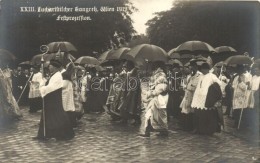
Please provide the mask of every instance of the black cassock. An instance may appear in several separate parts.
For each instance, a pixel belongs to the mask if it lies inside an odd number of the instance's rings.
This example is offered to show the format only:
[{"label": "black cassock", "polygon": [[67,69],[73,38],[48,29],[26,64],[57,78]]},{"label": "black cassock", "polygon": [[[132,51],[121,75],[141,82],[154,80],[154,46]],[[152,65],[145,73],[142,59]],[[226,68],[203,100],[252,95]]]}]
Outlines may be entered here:
[{"label": "black cassock", "polygon": [[[45,138],[68,139],[70,139],[74,137],[74,132],[70,121],[66,113],[63,108],[62,103],[62,88],[60,88],[44,96],[44,105],[46,130],[46,134]],[[40,122],[40,126],[38,132],[38,138],[42,139],[44,138],[43,123],[43,114],[42,114]]]}]

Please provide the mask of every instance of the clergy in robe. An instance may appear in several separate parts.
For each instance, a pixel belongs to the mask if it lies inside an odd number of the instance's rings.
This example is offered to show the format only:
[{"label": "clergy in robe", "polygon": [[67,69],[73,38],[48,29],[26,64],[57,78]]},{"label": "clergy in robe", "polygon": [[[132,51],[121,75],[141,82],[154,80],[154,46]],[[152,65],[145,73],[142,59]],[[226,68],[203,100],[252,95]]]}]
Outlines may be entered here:
[{"label": "clergy in robe", "polygon": [[220,87],[221,82],[217,77],[215,74],[209,72],[210,68],[210,67],[207,63],[203,63],[200,70],[202,74],[199,80],[194,93],[191,105],[192,108],[194,108],[194,133],[209,135],[213,135],[216,132],[220,132],[220,118],[218,114],[218,110],[217,109],[221,106],[220,101],[222,94]]},{"label": "clergy in robe", "polygon": [[[62,99],[62,81],[63,79],[61,73],[59,70],[60,66],[61,68],[61,64],[59,61],[55,60],[51,60],[50,63],[49,67],[48,67],[51,74],[50,79],[46,82],[45,86],[40,86],[40,92],[44,102],[43,111],[45,115],[45,119],[42,118],[44,118],[42,113],[40,122],[40,126],[38,132],[37,139],[42,139],[55,138],[58,140],[65,140],[70,139],[74,137],[74,132],[70,121],[68,117],[63,108]],[[45,120],[45,134],[44,133],[44,121]]]},{"label": "clergy in robe", "polygon": [[150,137],[150,133],[154,128],[154,130],[159,132],[158,136],[168,136],[168,132],[167,111],[167,105],[169,97],[168,92],[168,82],[166,76],[166,75],[163,70],[164,64],[163,62],[159,61],[151,63],[151,67],[152,73],[150,77],[149,84],[149,88],[147,91],[143,91],[141,96],[142,98],[142,103],[146,103],[147,104],[142,104],[141,123],[139,136],[144,137]]}]

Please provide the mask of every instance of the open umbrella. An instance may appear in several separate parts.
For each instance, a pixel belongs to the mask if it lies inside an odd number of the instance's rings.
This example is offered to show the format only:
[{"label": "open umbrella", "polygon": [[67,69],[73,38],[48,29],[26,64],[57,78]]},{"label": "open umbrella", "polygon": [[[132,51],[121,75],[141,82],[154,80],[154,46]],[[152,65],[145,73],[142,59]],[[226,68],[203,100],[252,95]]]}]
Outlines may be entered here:
[{"label": "open umbrella", "polygon": [[177,59],[173,59],[169,60],[166,64],[169,65],[180,65],[178,66],[183,67],[183,64]]},{"label": "open umbrella", "polygon": [[184,64],[188,62],[193,58],[194,58],[194,55],[188,54],[181,54],[180,57],[179,61],[180,60],[183,64],[184,62]]},{"label": "open umbrella", "polygon": [[99,65],[95,66],[96,71],[105,71],[106,69]]},{"label": "open umbrella", "polygon": [[0,49],[0,59],[1,61],[10,60],[14,60],[17,58],[9,51],[4,49]]},{"label": "open umbrella", "polygon": [[189,61],[191,63],[195,63],[195,64],[200,66],[204,63],[207,63],[211,68],[212,66],[212,61],[210,57],[207,58],[200,55],[198,56],[196,56]]},{"label": "open umbrella", "polygon": [[185,63],[183,67],[189,67],[190,66],[190,62],[186,62],[188,63]]},{"label": "open umbrella", "polygon": [[217,53],[236,53],[237,52],[233,47],[229,46],[219,46],[221,47],[216,47],[215,50]]},{"label": "open umbrella", "polygon": [[223,62],[227,65],[242,64],[240,65],[245,64],[251,65],[253,62],[251,58],[247,56],[241,55],[235,55],[237,56],[232,56],[228,58]]},{"label": "open umbrella", "polygon": [[78,58],[74,63],[82,65],[85,65],[89,67],[89,66],[93,67],[91,66],[96,66],[100,64],[100,63],[96,58],[89,56],[83,56],[79,58]]},{"label": "open umbrella", "polygon": [[170,58],[175,59],[180,59],[181,57],[179,53],[170,53],[172,54],[168,54]]},{"label": "open umbrella", "polygon": [[98,61],[102,63],[103,62],[106,60],[108,53],[112,50],[108,50],[104,52],[98,57]]},{"label": "open umbrella", "polygon": [[233,56],[238,52],[232,47],[230,46],[219,46],[221,47],[217,47],[215,48],[216,52],[213,56],[212,54],[211,56],[214,62],[215,63],[226,60],[228,57]]},{"label": "open umbrella", "polygon": [[[31,65],[40,65],[41,63],[41,58],[43,54],[38,54],[34,56],[33,56],[31,60]],[[45,54],[44,57],[46,56]]]},{"label": "open umbrella", "polygon": [[200,54],[201,53],[211,53],[216,52],[214,48],[212,46],[205,42],[199,41],[189,41],[185,42],[180,45],[176,48],[175,52],[184,53]]},{"label": "open umbrella", "polygon": [[66,66],[67,64],[76,60],[74,56],[73,56],[69,53],[58,51],[60,52],[48,54],[45,54],[44,59],[46,61],[50,61],[52,59],[57,60],[61,62],[63,66]]},{"label": "open umbrella", "polygon": [[198,62],[202,61],[206,62],[207,60],[207,58],[202,56],[197,56],[193,58],[189,61],[192,62]]},{"label": "open umbrella", "polygon": [[103,66],[110,65],[120,64],[120,60],[124,59],[125,55],[130,51],[130,48],[122,47],[118,49],[113,49],[105,52],[101,54],[101,55],[98,60],[100,61]]},{"label": "open umbrella", "polygon": [[106,60],[113,60],[122,59],[127,53],[128,52],[130,51],[130,48],[122,47],[118,49],[113,49],[109,51],[107,55]]},{"label": "open umbrella", "polygon": [[101,57],[98,57],[98,61],[100,61],[100,63],[104,63],[108,61],[119,60],[119,59],[123,59],[123,58],[126,54],[126,53],[130,51],[130,48],[122,47],[118,49],[114,49],[106,51],[99,56]]},{"label": "open umbrella", "polygon": [[225,65],[223,61],[221,61],[217,63],[213,66],[216,67],[220,68]]},{"label": "open umbrella", "polygon": [[50,53],[52,54],[38,54],[32,57],[31,61],[31,65],[40,65],[41,63],[41,59],[43,56],[43,59],[45,63],[51,60],[52,59],[57,59],[58,60],[56,57],[55,53]]},{"label": "open umbrella", "polygon": [[25,61],[20,63],[17,65],[24,68],[30,68],[31,66],[31,62],[29,61]]},{"label": "open umbrella", "polygon": [[69,42],[63,41],[65,42],[54,42],[50,43],[47,45],[49,49],[49,52],[52,53],[59,52],[57,51],[66,52],[77,51],[77,50],[73,44]]},{"label": "open umbrella", "polygon": [[[64,64],[62,65],[66,65],[65,61],[64,63],[65,57],[65,56],[64,52],[57,52],[59,53],[54,53],[46,54],[38,54],[32,57],[31,61],[31,65],[39,65],[41,64],[41,60],[42,56],[43,55],[44,62],[50,61],[52,59],[58,60],[62,63]],[[74,61],[75,59],[75,57],[70,54],[67,54],[66,56],[68,60]]]},{"label": "open umbrella", "polygon": [[141,66],[142,65],[146,63],[146,62],[150,62],[161,61],[165,63],[166,63],[168,59],[166,58],[168,57],[166,52],[161,48],[155,45],[147,44],[140,44],[142,45],[138,45],[133,48],[125,55],[123,59],[126,59],[132,61],[136,64]]},{"label": "open umbrella", "polygon": [[179,53],[176,52],[176,48],[173,48],[175,49],[171,49],[168,53],[168,56],[173,59],[180,59],[180,57],[181,57]]}]

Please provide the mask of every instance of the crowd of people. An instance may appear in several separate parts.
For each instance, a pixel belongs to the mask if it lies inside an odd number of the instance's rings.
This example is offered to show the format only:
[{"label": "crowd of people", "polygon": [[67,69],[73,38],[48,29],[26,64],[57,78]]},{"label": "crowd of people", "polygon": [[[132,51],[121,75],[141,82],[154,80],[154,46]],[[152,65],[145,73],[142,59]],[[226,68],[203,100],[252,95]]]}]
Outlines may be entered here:
[{"label": "crowd of people", "polygon": [[254,132],[259,130],[259,100],[260,68],[260,64],[246,65],[237,64],[235,67],[222,65],[222,66],[212,65],[206,61],[192,59],[184,66],[177,64],[167,65],[161,61],[149,62],[144,70],[136,66],[133,62],[125,60],[117,60],[102,71],[98,71],[96,67],[85,67],[71,62],[66,65],[62,65],[60,61],[52,59],[47,68],[41,70],[40,65],[34,65],[30,70],[19,67],[13,70],[2,66],[0,76],[0,107],[0,121],[6,123],[22,118],[22,115],[18,105],[29,105],[29,112],[32,114],[41,110],[41,118],[39,126],[38,134],[35,139],[44,139],[55,138],[59,140],[65,140],[73,138],[75,134],[73,130],[81,119],[83,115],[93,112],[107,114],[111,117],[111,121],[116,121],[123,125],[129,124],[139,126],[140,130],[139,137],[150,137],[150,132],[154,131],[158,132],[158,136],[168,136],[168,122],[173,120],[184,130],[196,134],[202,134],[211,135],[216,132],[220,132],[224,124],[222,111],[225,110],[225,114],[233,118],[235,122],[234,127],[239,128],[245,127],[250,129]]}]

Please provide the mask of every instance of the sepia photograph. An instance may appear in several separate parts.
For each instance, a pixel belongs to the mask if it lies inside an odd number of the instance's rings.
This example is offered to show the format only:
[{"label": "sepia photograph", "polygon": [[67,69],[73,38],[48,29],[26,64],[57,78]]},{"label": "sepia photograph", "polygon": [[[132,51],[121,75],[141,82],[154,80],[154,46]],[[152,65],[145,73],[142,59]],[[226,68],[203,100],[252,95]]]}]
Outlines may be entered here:
[{"label": "sepia photograph", "polygon": [[81,162],[86,163],[190,163],[249,163],[260,162],[260,5],[260,1],[221,1],[187,0],[0,0],[0,162],[9,162],[36,163],[40,162],[67,163]]}]

